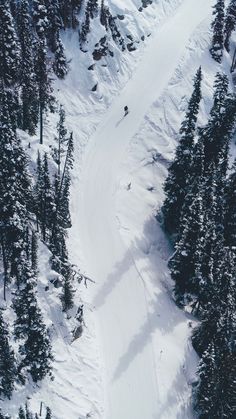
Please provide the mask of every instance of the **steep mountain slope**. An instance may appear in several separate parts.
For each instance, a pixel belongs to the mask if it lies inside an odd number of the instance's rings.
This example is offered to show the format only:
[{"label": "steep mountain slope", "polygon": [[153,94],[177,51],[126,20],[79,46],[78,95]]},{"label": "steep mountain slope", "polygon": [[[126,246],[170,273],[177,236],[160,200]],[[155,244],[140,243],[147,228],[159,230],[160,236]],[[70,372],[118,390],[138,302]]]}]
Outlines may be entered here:
[{"label": "steep mountain slope", "polygon": [[[55,419],[113,419],[170,418],[188,419],[192,417],[190,402],[191,383],[194,378],[197,359],[189,341],[191,317],[178,310],[171,298],[171,284],[167,264],[172,249],[154,216],[161,205],[163,197],[162,185],[178,139],[178,131],[192,87],[192,77],[201,63],[204,74],[204,99],[198,124],[204,123],[209,110],[214,76],[219,67],[211,60],[208,52],[210,19],[212,0],[199,0],[197,6],[193,0],[167,0],[155,1],[140,13],[140,0],[111,0],[110,4],[113,14],[124,14],[125,20],[121,25],[121,35],[132,34],[138,48],[132,53],[123,53],[113,44],[114,58],[106,57],[94,64],[91,53],[100,33],[98,22],[94,20],[87,53],[79,51],[77,31],[67,30],[63,37],[71,69],[66,79],[55,83],[57,98],[65,106],[68,126],[74,133],[76,150],[71,208],[73,217],[73,227],[70,233],[69,242],[71,258],[95,283],[88,281],[87,288],[80,283],[76,297],[76,305],[84,303],[85,320],[84,335],[71,344],[71,324],[61,312],[59,305],[59,292],[52,286],[45,292],[48,281],[54,274],[48,264],[49,255],[44,245],[40,247],[39,299],[42,310],[52,333],[55,357],[54,370],[54,381],[45,380],[40,387],[30,386],[4,405],[6,412],[15,415],[19,406],[28,394],[31,398],[30,403],[34,411],[38,411],[41,400],[52,408]],[[32,140],[21,132],[26,148],[31,140],[31,157],[36,160],[37,150],[49,152],[58,116],[50,115],[46,129],[46,145],[38,146],[38,136]],[[127,104],[130,114],[123,119],[123,108]],[[96,91],[90,90],[97,85]],[[93,70],[87,70],[93,64]]]}]

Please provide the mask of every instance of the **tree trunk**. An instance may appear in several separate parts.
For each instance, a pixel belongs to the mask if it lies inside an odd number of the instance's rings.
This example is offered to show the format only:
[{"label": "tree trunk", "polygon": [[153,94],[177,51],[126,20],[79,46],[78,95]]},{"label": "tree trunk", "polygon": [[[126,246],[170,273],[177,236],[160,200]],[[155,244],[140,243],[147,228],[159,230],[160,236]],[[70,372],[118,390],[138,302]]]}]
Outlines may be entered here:
[{"label": "tree trunk", "polygon": [[43,144],[43,107],[40,103],[40,144]]},{"label": "tree trunk", "polygon": [[6,287],[8,280],[7,263],[6,255],[5,251],[5,247],[3,237],[1,239],[2,255],[3,259],[4,275],[4,301],[6,301]]}]

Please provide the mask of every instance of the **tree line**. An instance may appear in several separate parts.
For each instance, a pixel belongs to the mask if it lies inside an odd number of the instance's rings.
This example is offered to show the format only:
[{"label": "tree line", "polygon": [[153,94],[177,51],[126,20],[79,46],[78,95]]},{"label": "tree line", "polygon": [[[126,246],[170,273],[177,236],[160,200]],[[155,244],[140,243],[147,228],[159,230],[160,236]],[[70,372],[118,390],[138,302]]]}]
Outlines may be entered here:
[{"label": "tree line", "polygon": [[[57,104],[53,94],[52,71],[58,78],[64,78],[69,71],[60,34],[60,28],[72,25],[73,15],[80,5],[79,1],[61,2],[46,0],[0,0],[0,189],[0,256],[2,264],[3,292],[2,299],[6,301],[11,292],[11,305],[14,321],[12,325],[7,325],[5,309],[0,308],[0,396],[11,398],[16,385],[25,385],[28,381],[39,382],[47,375],[51,376],[53,356],[50,334],[44,322],[43,314],[39,306],[37,295],[37,282],[39,269],[38,258],[38,241],[42,240],[51,251],[51,266],[60,275],[62,287],[61,296],[62,310],[67,311],[73,307],[73,289],[72,282],[76,273],[70,263],[66,246],[67,229],[71,227],[71,220],[69,208],[71,177],[71,171],[73,167],[73,133],[68,131],[65,124],[66,115],[63,107]],[[22,145],[17,129],[19,128],[34,136],[40,126],[40,143],[43,144],[43,128],[44,118],[48,110],[58,113],[57,135],[53,140],[52,153],[38,153],[37,166],[34,174],[29,172],[29,159]],[[26,409],[21,408],[19,418],[31,418],[35,417]],[[51,414],[49,409],[45,418],[49,419]],[[13,338],[15,342],[13,351]],[[69,15],[71,20],[66,20]]]},{"label": "tree line", "polygon": [[236,410],[236,348],[235,344],[236,328],[236,251],[236,162],[231,166],[229,160],[230,141],[235,130],[236,110],[236,99],[234,94],[229,93],[227,75],[217,72],[214,87],[213,102],[208,121],[204,127],[199,128],[197,124],[200,102],[202,98],[201,86],[203,74],[199,67],[194,80],[194,89],[188,104],[188,108],[180,130],[180,139],[173,162],[170,166],[164,188],[166,197],[162,208],[164,228],[175,244],[175,251],[169,262],[169,266],[174,283],[174,294],[176,302],[180,307],[191,311],[201,321],[193,331],[192,340],[193,346],[201,359],[198,371],[198,382],[194,385],[193,392],[194,407],[200,419],[211,419],[234,418]]}]

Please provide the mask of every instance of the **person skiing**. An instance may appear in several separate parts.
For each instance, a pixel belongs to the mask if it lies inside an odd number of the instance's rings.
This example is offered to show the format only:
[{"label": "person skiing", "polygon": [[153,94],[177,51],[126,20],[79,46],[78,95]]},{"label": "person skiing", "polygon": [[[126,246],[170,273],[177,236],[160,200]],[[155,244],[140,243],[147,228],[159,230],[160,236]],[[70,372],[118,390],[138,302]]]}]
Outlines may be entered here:
[{"label": "person skiing", "polygon": [[124,108],[125,115],[123,116],[126,116],[129,112],[127,104]]}]

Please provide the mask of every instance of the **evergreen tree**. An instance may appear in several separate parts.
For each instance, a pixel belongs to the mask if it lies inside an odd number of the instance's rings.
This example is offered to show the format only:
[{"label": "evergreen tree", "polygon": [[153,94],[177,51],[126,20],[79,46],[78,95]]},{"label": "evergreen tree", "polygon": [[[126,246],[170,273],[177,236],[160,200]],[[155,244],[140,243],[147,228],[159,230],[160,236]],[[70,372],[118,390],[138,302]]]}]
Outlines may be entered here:
[{"label": "evergreen tree", "polygon": [[0,79],[3,79],[7,86],[11,86],[18,81],[19,63],[19,56],[20,52],[14,24],[10,9],[9,0],[0,0]]},{"label": "evergreen tree", "polygon": [[43,379],[51,370],[52,355],[50,342],[47,330],[43,322],[42,314],[38,306],[36,296],[36,286],[34,274],[30,268],[29,264],[25,262],[24,271],[24,286],[19,290],[18,294],[13,303],[13,307],[17,317],[15,321],[15,335],[16,339],[21,339],[19,351],[22,356],[20,367],[20,370],[24,369],[31,374],[33,381],[37,382]]},{"label": "evergreen tree", "polygon": [[223,52],[224,38],[224,6],[225,8],[224,0],[216,0],[216,3],[213,8],[213,13],[214,19],[212,23],[213,34],[212,39],[210,51],[211,55],[213,59],[220,63],[222,59]]},{"label": "evergreen tree", "polygon": [[21,49],[20,75],[21,89],[22,115],[22,129],[29,132],[31,135],[35,134],[35,130],[38,122],[38,90],[36,82],[36,76],[34,68],[34,52],[32,48],[33,40],[31,29],[31,20],[29,12],[29,4],[28,0],[22,0],[19,5],[18,10],[18,18],[17,16],[19,38]]},{"label": "evergreen tree", "polygon": [[60,12],[59,4],[58,0],[45,0],[46,4],[48,21],[47,36],[48,44],[52,52],[56,51],[58,47],[58,42],[59,30],[62,28],[63,24]]},{"label": "evergreen tree", "polygon": [[31,265],[32,271],[33,271],[35,276],[37,276],[38,270],[38,245],[37,236],[35,232],[33,231],[32,230],[31,247]]},{"label": "evergreen tree", "polygon": [[194,143],[194,138],[201,97],[201,85],[202,75],[201,68],[199,68],[195,77],[194,84],[194,90],[188,105],[185,119],[181,125],[180,134],[181,135],[180,142],[177,148],[175,158],[169,169],[168,176],[164,186],[166,197],[162,208],[164,219],[164,225],[166,230],[171,234],[176,234],[179,229],[180,218],[184,200],[188,190],[190,176]]},{"label": "evergreen tree", "polygon": [[89,15],[92,19],[96,17],[98,13],[98,0],[88,0],[87,3],[87,5],[86,10]]},{"label": "evergreen tree", "polygon": [[215,346],[212,342],[204,353],[199,367],[198,373],[200,380],[198,385],[195,391],[195,407],[198,413],[199,419],[221,419],[216,416],[212,416],[212,414],[215,414],[215,408],[218,401],[216,389],[220,378],[216,362],[216,356]]},{"label": "evergreen tree", "polygon": [[82,23],[81,28],[79,33],[80,35],[80,43],[81,49],[84,42],[85,43],[87,39],[88,34],[90,31],[90,15],[87,9],[86,9],[84,22]]},{"label": "evergreen tree", "polygon": [[23,406],[21,406],[18,413],[18,419],[26,419],[25,413],[23,408],[21,407]]},{"label": "evergreen tree", "polygon": [[48,406],[46,409],[46,415],[45,419],[52,419],[52,413],[50,408]]},{"label": "evergreen tree", "polygon": [[230,38],[232,33],[235,29],[236,25],[236,4],[235,0],[231,0],[227,9],[226,13],[225,22],[225,26],[224,30],[225,40],[224,44],[227,51],[229,52],[230,50]]},{"label": "evergreen tree", "polygon": [[53,68],[54,72],[59,79],[64,79],[68,72],[68,67],[65,54],[64,47],[59,35],[59,31],[56,36],[56,42],[55,40],[56,45],[55,54],[53,65]]},{"label": "evergreen tree", "polygon": [[58,167],[58,175],[60,178],[61,174],[61,169],[62,157],[65,155],[68,142],[68,132],[65,126],[65,112],[64,108],[61,104],[60,106],[59,113],[59,120],[57,126],[57,137],[55,137],[55,138],[57,145],[56,147],[53,147],[52,152],[52,156]]},{"label": "evergreen tree", "polygon": [[47,237],[47,230],[51,231],[50,230],[52,225],[53,213],[54,205],[53,201],[53,197],[51,188],[51,184],[48,166],[48,160],[46,152],[44,155],[42,170],[42,193],[41,197],[42,201],[41,206],[42,210],[41,217],[41,224],[43,240],[46,241]]},{"label": "evergreen tree", "polygon": [[46,37],[47,31],[49,24],[47,16],[47,9],[45,5],[45,0],[33,0],[33,18],[36,32],[38,36],[41,41],[44,41]]},{"label": "evergreen tree", "polygon": [[24,248],[25,242],[24,242],[28,219],[28,210],[27,206],[30,199],[30,183],[27,168],[27,160],[15,132],[12,128],[7,103],[7,97],[3,85],[0,85],[0,124],[1,128],[0,133],[0,165],[2,173],[0,180],[0,215],[1,237],[1,246],[4,270],[4,298],[6,298],[6,286],[10,276],[16,278],[18,285],[20,281],[20,269],[22,257],[24,256],[22,252]]},{"label": "evergreen tree", "polygon": [[[230,95],[228,92],[228,77],[224,74],[217,73],[214,88],[215,88],[213,105],[210,114],[209,120],[206,126],[201,131],[201,135],[204,139],[205,147],[205,164],[206,174],[210,162],[213,160],[216,166],[219,164],[219,160],[223,158],[226,164],[227,162],[229,142],[232,135],[234,127],[236,114],[236,101],[234,95]],[[227,164],[225,167],[225,172],[227,169]]]},{"label": "evergreen tree", "polygon": [[11,398],[14,387],[14,382],[16,378],[16,373],[15,360],[14,353],[9,344],[9,334],[6,323],[3,318],[2,310],[0,310],[0,394],[5,397]]},{"label": "evergreen tree", "polygon": [[62,174],[61,185],[58,198],[58,204],[57,208],[58,216],[60,220],[60,224],[65,228],[70,228],[71,226],[70,207],[69,209],[70,203],[70,197],[71,175],[71,171],[73,167],[73,154],[74,150],[73,139],[73,134],[71,133],[68,141],[67,148],[66,157],[64,165],[63,173]]},{"label": "evergreen tree", "polygon": [[232,172],[229,177],[227,181],[226,188],[226,194],[225,198],[226,202],[225,227],[225,235],[226,245],[236,247],[236,160],[234,163]]},{"label": "evergreen tree", "polygon": [[38,43],[36,54],[36,64],[35,62],[36,79],[38,87],[39,101],[40,130],[40,144],[43,144],[43,117],[47,110],[53,111],[54,99],[52,93],[52,88],[50,76],[50,71],[47,64],[46,39],[43,36]]},{"label": "evergreen tree", "polygon": [[181,306],[189,303],[192,299],[193,295],[199,296],[199,284],[201,280],[201,263],[205,231],[204,220],[204,205],[203,200],[205,183],[203,175],[203,165],[204,159],[203,144],[200,139],[195,150],[194,163],[194,181],[188,194],[185,199],[187,203],[184,208],[181,220],[180,233],[180,238],[176,245],[176,250],[169,263],[171,270],[171,275],[175,283],[175,296],[177,304]]}]

